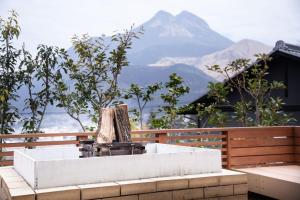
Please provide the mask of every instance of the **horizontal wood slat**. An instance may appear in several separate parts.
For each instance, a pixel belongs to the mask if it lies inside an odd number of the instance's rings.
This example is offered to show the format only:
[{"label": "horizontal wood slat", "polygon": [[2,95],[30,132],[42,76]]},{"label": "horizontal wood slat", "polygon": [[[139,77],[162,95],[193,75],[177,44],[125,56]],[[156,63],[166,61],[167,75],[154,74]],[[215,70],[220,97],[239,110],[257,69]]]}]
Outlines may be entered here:
[{"label": "horizontal wood slat", "polygon": [[294,141],[294,137],[280,138],[264,137],[266,138],[259,138],[247,139],[235,140],[231,140],[231,143],[232,147],[251,147],[268,146],[284,146],[293,145]]},{"label": "horizontal wood slat", "polygon": [[11,160],[3,160],[5,161],[0,161],[0,166],[9,166],[13,165],[13,161]]},{"label": "horizontal wood slat", "polygon": [[231,151],[231,156],[245,156],[262,155],[267,155],[286,154],[290,154],[294,153],[294,149],[293,146],[276,146],[272,147],[261,147],[243,148],[233,148]]},{"label": "horizontal wood slat", "polygon": [[52,137],[60,137],[65,136],[63,137],[72,136],[91,136],[95,135],[95,132],[85,132],[83,133],[45,133],[27,134],[0,134],[0,139],[17,138],[29,138]]},{"label": "horizontal wood slat", "polygon": [[13,153],[13,151],[9,151],[5,152],[0,152],[0,157],[5,156],[13,156],[14,151]]},{"label": "horizontal wood slat", "polygon": [[210,132],[219,132],[230,131],[234,131],[255,130],[265,129],[268,130],[279,129],[283,129],[283,130],[287,128],[289,129],[293,129],[295,127],[289,126],[277,126],[273,127],[235,127],[217,128],[197,128],[179,129],[169,129],[151,130],[133,130],[132,129],[131,134],[156,134],[175,133],[190,133],[195,132],[193,133]]},{"label": "horizontal wood slat", "polygon": [[28,147],[43,146],[60,145],[79,144],[79,141],[73,140],[68,140],[66,141],[48,141],[34,142],[18,143],[6,143],[0,144],[0,147],[4,148],[15,147]]},{"label": "horizontal wood slat", "polygon": [[151,130],[133,130],[132,129],[131,134],[157,134],[174,133],[195,133],[212,132],[220,132],[225,131],[228,129],[226,128],[190,128],[186,129],[169,129]]},{"label": "horizontal wood slat", "polygon": [[273,136],[293,136],[293,130],[292,126],[291,128],[287,127],[289,128],[272,128],[274,129],[263,128],[255,130],[251,129],[247,130],[236,130],[230,131],[230,137],[233,138],[246,137],[251,138],[255,138]]},{"label": "horizontal wood slat", "polygon": [[144,137],[138,138],[139,137],[135,138],[132,138],[132,141],[135,142],[142,142],[146,141],[151,142],[152,141],[153,142],[158,141],[158,138],[148,138]]},{"label": "horizontal wood slat", "polygon": [[221,135],[211,134],[209,135],[197,135],[181,136],[169,136],[165,137],[166,139],[171,140],[178,140],[193,139],[221,139],[226,137],[225,135]]},{"label": "horizontal wood slat", "polygon": [[279,162],[289,163],[290,162],[294,162],[295,156],[294,154],[288,154],[284,155],[274,155],[256,156],[237,157],[233,157],[232,156],[231,161],[232,166],[247,165],[248,165],[267,164]]},{"label": "horizontal wood slat", "polygon": [[209,142],[188,142],[180,143],[176,143],[176,145],[187,146],[197,147],[204,146],[213,146],[220,145],[224,145],[227,143],[225,142],[211,142],[207,141]]}]

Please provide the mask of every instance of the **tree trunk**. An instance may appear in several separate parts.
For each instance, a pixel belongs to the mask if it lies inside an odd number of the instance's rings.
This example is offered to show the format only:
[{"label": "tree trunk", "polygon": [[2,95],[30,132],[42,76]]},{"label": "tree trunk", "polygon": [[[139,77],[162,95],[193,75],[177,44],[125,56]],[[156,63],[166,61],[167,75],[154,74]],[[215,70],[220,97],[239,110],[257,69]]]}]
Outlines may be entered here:
[{"label": "tree trunk", "polygon": [[100,129],[97,129],[97,143],[112,143],[116,138],[114,124],[114,113],[115,113],[113,108],[102,108],[101,113],[102,113],[100,119],[101,120],[100,123],[101,124]]},{"label": "tree trunk", "polygon": [[117,105],[116,108],[103,108],[101,111],[101,116],[99,116],[99,118],[98,127],[96,132],[97,136],[97,143],[112,143],[113,141],[122,142],[131,142],[130,131],[131,131],[127,105],[123,104],[119,105]]},{"label": "tree trunk", "polygon": [[126,104],[120,104],[122,105],[117,105],[115,111],[115,119],[116,135],[119,142],[131,142],[130,132],[131,130],[129,118],[128,113],[128,108]]}]

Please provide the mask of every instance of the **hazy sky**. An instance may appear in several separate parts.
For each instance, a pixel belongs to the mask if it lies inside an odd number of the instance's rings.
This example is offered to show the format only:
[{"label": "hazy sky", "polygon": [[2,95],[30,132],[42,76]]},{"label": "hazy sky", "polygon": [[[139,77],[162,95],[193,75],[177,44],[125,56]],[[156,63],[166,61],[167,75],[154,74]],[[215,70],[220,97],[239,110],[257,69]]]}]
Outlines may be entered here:
[{"label": "hazy sky", "polygon": [[19,17],[22,30],[22,34],[20,40],[25,42],[27,47],[32,50],[37,44],[42,43],[52,45],[57,45],[66,48],[70,46],[70,38],[75,34],[79,34],[88,33],[93,36],[104,34],[109,35],[114,31],[129,28],[133,23],[139,25],[152,17],[158,10],[164,10],[173,14],[177,14],[184,10],[192,12],[207,21],[211,28],[235,41],[246,38],[258,40],[265,43],[273,46],[275,42],[280,39],[287,42],[300,44],[300,0],[0,0],[0,16],[8,16],[8,10],[14,9],[19,13]]}]

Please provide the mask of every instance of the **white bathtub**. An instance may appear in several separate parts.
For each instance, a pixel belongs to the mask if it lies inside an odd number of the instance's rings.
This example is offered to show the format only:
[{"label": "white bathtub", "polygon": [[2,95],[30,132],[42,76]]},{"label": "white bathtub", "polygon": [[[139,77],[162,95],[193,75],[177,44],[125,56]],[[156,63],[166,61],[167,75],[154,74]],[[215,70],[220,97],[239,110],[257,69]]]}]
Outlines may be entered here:
[{"label": "white bathtub", "polygon": [[14,156],[14,166],[17,172],[30,184],[32,188],[37,189],[84,184],[118,181],[160,177],[208,173],[221,172],[221,154],[220,150],[200,148],[186,147],[164,144],[146,144],[146,154],[134,155],[125,155],[117,156],[97,157],[79,158],[79,151],[77,147],[37,149],[16,150]]}]

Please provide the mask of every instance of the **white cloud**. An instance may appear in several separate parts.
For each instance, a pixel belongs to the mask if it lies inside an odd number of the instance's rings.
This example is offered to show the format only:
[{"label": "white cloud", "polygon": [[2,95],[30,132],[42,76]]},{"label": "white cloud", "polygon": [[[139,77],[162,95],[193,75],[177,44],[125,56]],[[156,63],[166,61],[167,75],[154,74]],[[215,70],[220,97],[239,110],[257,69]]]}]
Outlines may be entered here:
[{"label": "white cloud", "polygon": [[275,42],[280,39],[293,43],[299,42],[300,38],[300,15],[298,11],[300,4],[298,0],[207,0],[99,0],[8,0],[0,0],[0,16],[7,16],[8,10],[13,9],[19,13],[22,30],[22,36],[21,38],[31,50],[39,43],[44,43],[52,45],[58,45],[66,48],[70,46],[70,38],[75,34],[89,33],[91,35],[111,34],[114,30],[121,30],[129,27],[134,23],[138,25],[149,19],[159,10],[165,10],[175,14],[185,10],[191,11],[208,22],[211,27],[217,31],[235,41],[245,38],[255,39],[273,46]]}]

